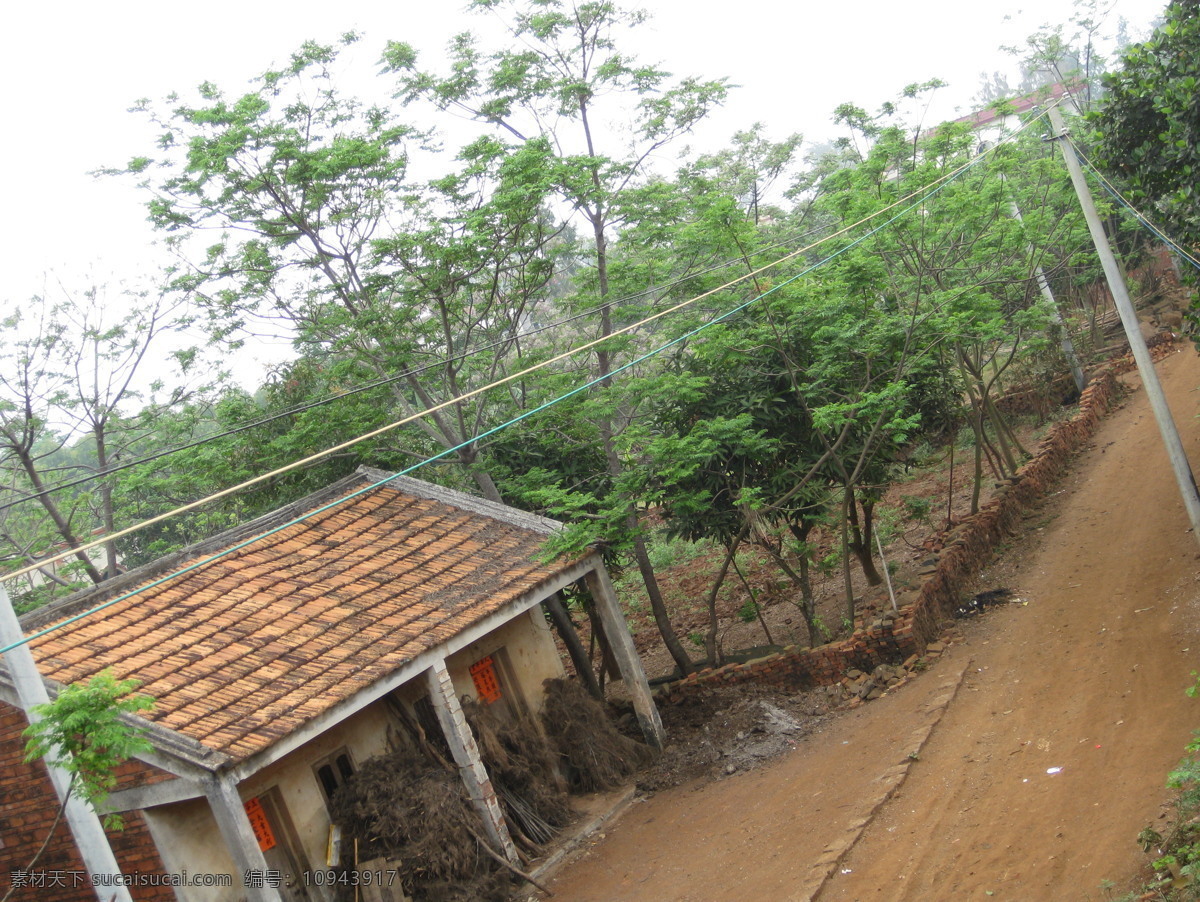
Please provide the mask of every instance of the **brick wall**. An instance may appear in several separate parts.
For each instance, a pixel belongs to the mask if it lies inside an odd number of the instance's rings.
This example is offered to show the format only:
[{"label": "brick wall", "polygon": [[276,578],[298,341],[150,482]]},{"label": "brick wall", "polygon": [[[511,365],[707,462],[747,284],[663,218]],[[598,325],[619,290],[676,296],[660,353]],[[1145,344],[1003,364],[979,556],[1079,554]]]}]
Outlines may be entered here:
[{"label": "brick wall", "polygon": [[[11,888],[13,871],[26,869],[48,834],[60,805],[43,762],[25,763],[24,756],[25,739],[20,735],[27,725],[23,711],[0,701],[0,896]],[[37,875],[15,891],[10,902],[93,902],[98,898],[91,887],[64,820],[60,822],[49,845],[30,874]],[[136,812],[124,814],[125,830],[108,833],[123,874],[164,875],[163,868],[144,819]],[[144,777],[151,782],[169,777],[139,762],[125,762],[119,775],[122,786]],[[176,897],[171,887],[130,887],[131,896],[139,902],[173,902]]]},{"label": "brick wall", "polygon": [[[943,536],[939,550],[920,566],[919,587],[897,596],[898,615],[887,614],[860,627],[848,638],[816,648],[793,646],[766,657],[701,671],[659,689],[672,695],[697,691],[715,682],[728,683],[754,682],[787,688],[808,688],[840,682],[849,668],[868,672],[881,663],[895,664],[924,653],[926,646],[940,635],[942,623],[959,604],[972,579],[989,563],[998,544],[1014,532],[1024,512],[1044,498],[1068,465],[1069,459],[1092,437],[1102,417],[1122,391],[1115,376],[1136,368],[1130,353],[1102,367],[1083,392],[1074,417],[1054,426],[1031,458],[980,510]],[[1150,349],[1156,362],[1175,350],[1168,336],[1160,336]]]}]

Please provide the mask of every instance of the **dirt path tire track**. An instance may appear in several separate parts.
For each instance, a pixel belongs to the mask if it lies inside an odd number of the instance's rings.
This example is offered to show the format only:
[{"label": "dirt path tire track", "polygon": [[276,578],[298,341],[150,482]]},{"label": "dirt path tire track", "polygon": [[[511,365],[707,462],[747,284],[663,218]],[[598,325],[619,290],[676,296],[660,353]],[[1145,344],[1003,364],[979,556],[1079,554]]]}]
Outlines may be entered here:
[{"label": "dirt path tire track", "polygon": [[[1102,900],[1101,880],[1124,882],[1145,862],[1133,838],[1161,812],[1166,772],[1180,759],[1200,711],[1183,693],[1200,661],[1200,550],[1190,532],[1144,393],[1137,390],[1109,416],[1056,495],[1030,518],[1035,536],[988,574],[990,584],[1013,587],[1029,604],[1000,607],[966,628],[964,640],[951,646],[929,674],[837,720],[770,767],[711,784],[666,791],[633,806],[623,819],[559,872],[551,884],[558,900],[820,900]],[[1158,367],[1192,464],[1200,460],[1200,360],[1189,348],[1164,360]],[[926,724],[931,726],[914,760],[912,742]],[[964,675],[952,703],[944,696]]]},{"label": "dirt path tire track", "polygon": [[924,718],[914,729],[909,739],[899,750],[904,757],[873,781],[877,791],[863,799],[861,808],[851,819],[844,833],[834,838],[814,865],[808,880],[793,897],[807,901],[816,898],[829,880],[837,873],[840,865],[862,836],[876,814],[899,790],[915,763],[919,760],[931,735],[957,694],[970,667],[969,659],[942,683],[937,693],[926,705]]},{"label": "dirt path tire track", "polygon": [[[1106,880],[1121,888],[1146,860],[1133,841],[1139,829],[1159,816],[1166,772],[1179,760],[1200,712],[1183,694],[1200,659],[1200,559],[1144,393],[1138,390],[1101,426],[1092,448],[1072,471],[1056,501],[1057,515],[1041,529],[1041,540],[1011,577],[1028,605],[996,611],[972,639],[974,670],[902,791],[875,820],[843,864],[843,870],[819,895],[818,900],[1045,899],[1104,899]],[[1190,349],[1160,363],[1160,372],[1192,462],[1200,461],[1200,433],[1196,419],[1200,366]]]}]

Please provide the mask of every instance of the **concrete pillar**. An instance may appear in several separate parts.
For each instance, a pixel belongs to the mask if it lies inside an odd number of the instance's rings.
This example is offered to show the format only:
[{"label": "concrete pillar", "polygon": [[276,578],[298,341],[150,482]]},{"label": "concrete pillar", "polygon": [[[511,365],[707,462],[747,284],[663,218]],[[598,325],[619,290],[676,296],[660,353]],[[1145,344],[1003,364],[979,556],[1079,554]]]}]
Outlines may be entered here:
[{"label": "concrete pillar", "polygon": [[475,739],[468,725],[444,660],[439,660],[427,673],[430,694],[438,719],[473,805],[481,816],[488,838],[513,866],[519,865],[518,855],[507,828],[504,816],[489,777],[481,759]]},{"label": "concrete pillar", "polygon": [[[248,870],[264,874],[270,869],[260,849],[248,816],[232,778],[215,776],[205,779],[205,793],[223,839],[237,869],[234,875],[235,887]],[[268,886],[243,886],[245,897],[250,902],[284,902],[278,888]]]},{"label": "concrete pillar", "polygon": [[650,691],[646,676],[610,579],[602,564],[598,564],[585,578],[601,619],[612,652],[632,700],[641,730],[648,743],[661,750],[665,736],[662,721]]},{"label": "concrete pillar", "polygon": [[[45,763],[55,790],[64,809],[64,815],[80,856],[88,873],[98,879],[94,891],[101,902],[132,902],[131,894],[123,882],[122,874],[98,814],[81,798],[71,793],[71,775],[46,759]],[[4,585],[0,582],[0,642],[10,647],[2,655],[29,724],[36,723],[42,719],[33,709],[50,701],[45,685],[28,645],[24,643],[24,635]]]},{"label": "concrete pillar", "polygon": [[1160,382],[1149,350],[1141,334],[1135,308],[1129,296],[1123,273],[1110,244],[1060,111],[1056,105],[1051,105],[1048,113],[1080,203],[1129,342],[1130,348],[1159,429],[1166,453],[1174,474],[1195,540],[1200,543],[1200,492]]}]

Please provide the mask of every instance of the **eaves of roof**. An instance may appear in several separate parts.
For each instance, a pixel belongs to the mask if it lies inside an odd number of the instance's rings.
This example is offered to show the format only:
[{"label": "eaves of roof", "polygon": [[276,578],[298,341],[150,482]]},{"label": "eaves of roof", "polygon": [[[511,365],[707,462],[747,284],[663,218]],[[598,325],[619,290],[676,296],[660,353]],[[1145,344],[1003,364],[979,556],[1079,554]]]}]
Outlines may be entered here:
[{"label": "eaves of roof", "polygon": [[543,560],[542,544],[559,525],[553,521],[419,481],[363,469],[326,490],[70,599],[23,621],[26,630],[67,619],[106,601],[109,605],[30,642],[42,676],[62,684],[82,681],[108,668],[120,679],[135,678],[156,703],[147,716],[158,728],[180,736],[182,754],[198,765],[238,762],[257,755],[428,652],[522,599],[526,601],[578,562]]}]

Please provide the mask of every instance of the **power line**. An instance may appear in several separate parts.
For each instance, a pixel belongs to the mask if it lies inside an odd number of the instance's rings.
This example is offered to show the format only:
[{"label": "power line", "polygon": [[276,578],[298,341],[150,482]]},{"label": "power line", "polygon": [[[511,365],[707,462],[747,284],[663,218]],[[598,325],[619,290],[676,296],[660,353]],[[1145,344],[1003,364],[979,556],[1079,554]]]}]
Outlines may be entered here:
[{"label": "power line", "polygon": [[[611,372],[593,379],[460,444],[441,452],[346,496],[209,556],[133,590],[25,637],[0,649],[1,654],[206,565],[336,506],[347,502],[480,440],[518,423],[595,386],[712,327],[723,323],[763,298],[800,279],[886,228],[939,192],[952,180],[976,165],[984,158],[980,155],[922,188],[807,248],[802,249],[717,288],[675,306],[672,310],[687,306],[713,293],[759,273],[869,221],[926,191],[917,201],[874,228],[795,275],[680,336],[618,367]],[[629,331],[670,311],[665,311],[575,350],[582,350]]]},{"label": "power line", "polygon": [[[731,259],[680,277],[674,281],[644,289],[639,292],[599,304],[566,318],[448,357],[439,359],[396,375],[382,378],[317,400],[301,404],[239,426],[166,449],[95,472],[59,482],[0,504],[0,513],[19,505],[139,466],[215,441],[259,428],[281,419],[297,415],[347,397],[391,384],[448,364],[470,358],[514,341],[534,336],[595,314],[604,309],[632,302],[644,297],[668,290],[690,280],[744,262],[739,259]],[[831,227],[821,226],[756,249],[755,253],[763,253],[808,237]]]},{"label": "power line", "polygon": [[[845,234],[926,192],[918,204],[939,191],[950,181],[979,163],[1004,143],[1012,140],[1041,117],[1044,111],[998,144],[924,186],[812,244],[798,249],[723,284],[568,351],[417,413],[276,469],[101,538],[78,546],[6,575],[0,582],[19,577],[40,568],[115,540],[282,474],[304,466],[418,419],[469,399],[625,334],[629,334],[642,326],[692,305],[705,298],[759,275],[824,243]],[[439,459],[480,439],[476,437],[426,460],[415,466]],[[805,270],[803,275],[858,243],[858,239],[825,260]],[[867,235],[873,234],[901,217],[901,212]],[[796,276],[765,292],[762,296],[795,280]],[[575,390],[551,402],[573,396]]]},{"label": "power line", "polygon": [[1073,144],[1075,152],[1087,167],[1096,177],[1109,194],[1122,206],[1132,213],[1141,224],[1156,237],[1198,269],[1200,269],[1200,261],[1187,250],[1171,239],[1136,208],[1111,183],[1077,146]]}]

